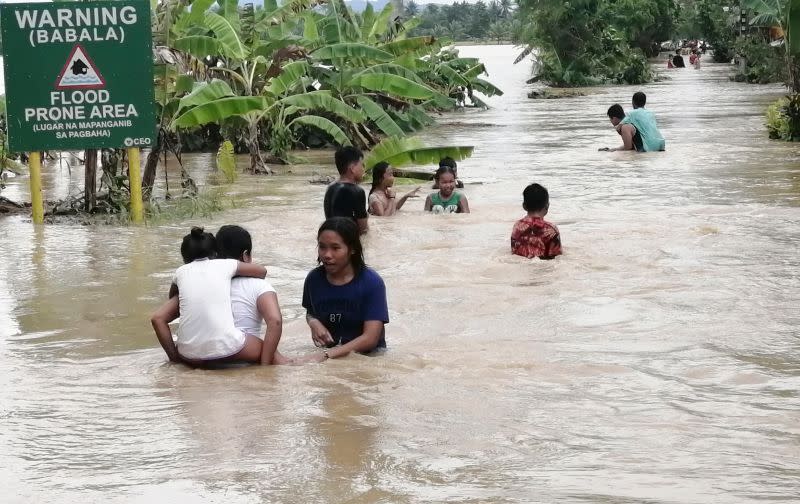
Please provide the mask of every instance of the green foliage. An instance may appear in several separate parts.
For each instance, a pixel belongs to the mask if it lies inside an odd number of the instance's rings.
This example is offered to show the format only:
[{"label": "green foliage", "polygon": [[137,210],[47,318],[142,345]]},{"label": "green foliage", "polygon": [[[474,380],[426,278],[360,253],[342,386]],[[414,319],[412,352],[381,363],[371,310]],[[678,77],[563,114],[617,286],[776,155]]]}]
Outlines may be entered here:
[{"label": "green foliage", "polygon": [[504,41],[509,40],[511,31],[511,24],[513,17],[513,2],[509,0],[492,0],[488,2],[481,0],[474,3],[456,1],[450,5],[428,4],[421,10],[413,1],[406,4],[406,16],[418,16],[419,24],[410,32],[411,36],[427,35],[438,38],[447,37],[455,41],[482,40]]},{"label": "green foliage", "polygon": [[780,99],[768,107],[766,115],[766,124],[770,139],[779,139],[787,141],[800,141],[800,94],[795,94]]},{"label": "green foliage", "polygon": [[217,154],[216,161],[218,170],[223,174],[227,183],[234,183],[237,177],[236,161],[233,144],[229,140],[225,140],[220,146]]},{"label": "green foliage", "polygon": [[388,162],[393,166],[398,167],[410,165],[425,165],[436,164],[445,157],[450,157],[458,161],[471,157],[474,147],[470,146],[457,146],[435,147],[425,146],[422,141],[416,138],[404,138],[393,137],[385,139],[373,148],[363,162],[369,171],[376,164],[382,161]]},{"label": "green foliage", "polygon": [[743,75],[737,76],[737,80],[742,80],[752,83],[764,84],[769,83],[785,83],[788,79],[785,48],[781,46],[773,47],[763,37],[757,36],[741,37],[735,44],[735,52],[745,60],[746,66]]},{"label": "green foliage", "polygon": [[618,2],[610,0],[576,0],[569,2],[558,0],[520,0],[520,16],[524,23],[515,33],[516,42],[528,46],[516,61],[521,60],[536,48],[538,73],[539,78],[555,86],[564,87],[594,85],[611,82],[636,84],[649,81],[652,77],[650,69],[639,46],[655,44],[660,28],[654,27],[663,16],[662,12],[671,13],[672,2],[650,1],[635,6],[627,2]]}]

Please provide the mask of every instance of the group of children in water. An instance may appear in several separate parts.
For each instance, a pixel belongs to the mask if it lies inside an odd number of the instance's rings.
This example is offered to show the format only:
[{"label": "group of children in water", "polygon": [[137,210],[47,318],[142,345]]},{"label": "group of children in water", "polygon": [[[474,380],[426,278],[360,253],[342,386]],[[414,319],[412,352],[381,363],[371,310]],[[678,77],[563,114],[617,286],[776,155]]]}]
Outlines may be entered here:
[{"label": "group of children in water", "polygon": [[[373,169],[373,181],[368,200],[358,183],[364,177],[363,154],[353,147],[343,147],[336,152],[335,161],[341,178],[329,186],[324,199],[325,220],[318,230],[317,239],[318,266],[309,272],[304,283],[302,301],[313,343],[322,350],[297,358],[285,357],[277,349],[282,332],[282,318],[275,291],[266,280],[267,268],[251,263],[252,241],[248,232],[239,226],[223,226],[215,236],[195,226],[183,239],[181,249],[184,265],[177,269],[167,302],[152,315],[151,321],[158,340],[170,360],[196,367],[212,367],[239,362],[257,363],[261,365],[318,362],[347,355],[352,352],[369,353],[386,347],[385,326],[389,321],[385,284],[379,274],[365,265],[360,235],[366,232],[368,215],[391,216],[419,192],[418,187],[398,198],[393,189],[394,177],[389,163],[378,163]],[[514,225],[511,235],[511,253],[531,258],[551,259],[562,253],[558,228],[543,219],[549,208],[549,194],[540,184],[530,184],[523,192],[523,207],[528,214]],[[467,196],[456,190],[464,185],[458,178],[456,161],[445,157],[436,172],[434,188],[439,190],[426,196],[424,210],[435,213],[470,213]],[[180,316],[176,341],[168,325]],[[267,332],[260,336],[262,319],[267,323]]]},{"label": "group of children in water", "polygon": [[[336,151],[335,160],[340,178],[327,188],[324,200],[325,217],[346,217],[356,222],[362,234],[368,231],[368,216],[392,216],[407,203],[408,198],[417,196],[420,186],[398,197],[394,189],[394,177],[392,168],[388,162],[377,163],[372,169],[372,185],[368,198],[364,197],[363,190],[359,185],[365,174],[363,153],[355,147],[347,146]],[[523,207],[529,214],[514,225],[511,240],[511,253],[529,258],[551,259],[561,254],[560,236],[557,228],[543,219],[549,209],[549,195],[546,189],[538,184],[530,184],[523,193]],[[436,214],[471,213],[467,196],[456,189],[464,187],[463,182],[458,179],[457,164],[454,159],[447,157],[440,161],[434,176],[433,189],[439,189],[427,196],[424,205],[424,211]]]}]

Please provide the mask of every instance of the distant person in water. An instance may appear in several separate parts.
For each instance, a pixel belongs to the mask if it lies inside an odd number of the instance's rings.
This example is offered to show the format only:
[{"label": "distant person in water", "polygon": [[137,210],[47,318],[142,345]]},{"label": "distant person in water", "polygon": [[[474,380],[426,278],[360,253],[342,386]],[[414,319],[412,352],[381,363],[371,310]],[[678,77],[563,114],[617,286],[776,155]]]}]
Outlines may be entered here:
[{"label": "distant person in water", "polygon": [[[453,172],[456,177],[456,189],[463,189],[464,185],[462,181],[458,179],[457,172],[457,163],[452,157],[446,157],[441,159],[439,163],[439,168],[446,166],[452,168]],[[434,182],[433,189],[439,189],[439,184],[438,180],[437,175],[434,175]]]},{"label": "distant person in water", "polygon": [[673,67],[678,68],[685,68],[685,63],[684,59],[681,55],[680,53],[680,49],[676,49],[676,54],[672,57],[672,61]]},{"label": "distant person in water", "polygon": [[372,186],[368,199],[369,207],[369,213],[376,216],[390,216],[395,214],[404,204],[408,198],[416,196],[421,187],[418,187],[398,198],[393,188],[394,182],[394,177],[392,167],[386,162],[379,162],[373,167],[372,172],[373,179]]},{"label": "distant person in water", "polygon": [[637,92],[633,97],[634,109],[627,116],[621,105],[615,104],[610,107],[607,112],[609,119],[622,139],[624,145],[614,148],[601,148],[602,151],[635,150],[639,152],[661,151],[665,150],[665,142],[657,126],[654,114],[643,108],[647,97],[641,92]]},{"label": "distant person in water", "polygon": [[423,210],[437,214],[462,213],[470,213],[469,205],[466,196],[455,190],[456,186],[456,177],[455,170],[449,166],[440,166],[436,173],[439,191],[427,196]]},{"label": "distant person in water", "polygon": [[549,194],[546,188],[536,183],[532,183],[523,190],[523,207],[527,212],[527,216],[516,222],[512,230],[511,239],[511,249],[513,254],[529,258],[552,259],[562,254],[560,234],[556,226],[544,220],[544,216],[549,212]]},{"label": "distant person in water", "polygon": [[365,173],[363,159],[363,153],[357,148],[350,146],[344,146],[335,152],[335,164],[340,177],[337,181],[328,186],[324,199],[324,211],[326,219],[333,217],[347,217],[357,223],[360,235],[366,233],[368,229],[367,199],[363,189],[358,185]]}]

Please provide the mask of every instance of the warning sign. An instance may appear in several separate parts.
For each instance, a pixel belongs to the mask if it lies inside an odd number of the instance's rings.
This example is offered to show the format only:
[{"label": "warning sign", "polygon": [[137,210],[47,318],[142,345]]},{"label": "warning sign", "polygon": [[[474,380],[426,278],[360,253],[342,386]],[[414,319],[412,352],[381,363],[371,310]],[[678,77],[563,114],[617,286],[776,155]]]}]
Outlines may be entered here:
[{"label": "warning sign", "polygon": [[50,150],[79,150],[91,148],[147,147],[153,145],[157,137],[152,73],[153,65],[150,6],[149,0],[100,0],[89,2],[27,3],[0,3],[0,25],[5,73],[8,138],[10,150],[16,152]]},{"label": "warning sign", "polygon": [[79,44],[74,46],[69,56],[56,81],[56,89],[99,89],[105,87],[105,82],[101,74],[83,49]]}]

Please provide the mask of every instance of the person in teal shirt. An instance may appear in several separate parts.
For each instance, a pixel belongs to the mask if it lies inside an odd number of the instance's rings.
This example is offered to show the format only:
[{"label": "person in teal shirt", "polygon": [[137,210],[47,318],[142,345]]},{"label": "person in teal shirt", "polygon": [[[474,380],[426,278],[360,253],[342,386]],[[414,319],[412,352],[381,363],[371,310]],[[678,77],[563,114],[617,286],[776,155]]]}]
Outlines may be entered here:
[{"label": "person in teal shirt", "polygon": [[655,117],[653,113],[643,108],[644,100],[644,93],[639,92],[634,95],[634,110],[626,115],[622,107],[618,104],[612,105],[608,110],[607,114],[612,124],[623,139],[623,145],[616,148],[605,148],[599,149],[607,151],[628,150],[636,150],[640,152],[661,151],[665,150],[665,141],[657,127]]}]

